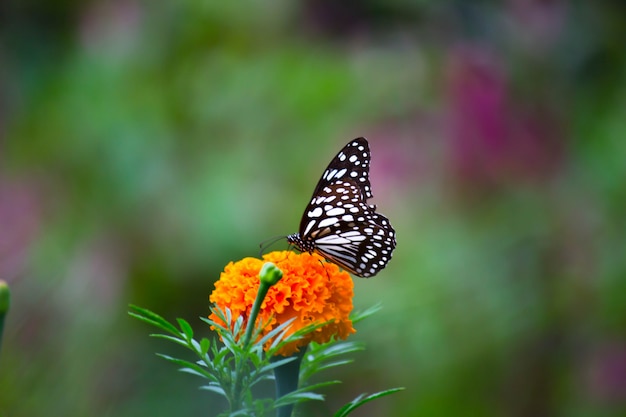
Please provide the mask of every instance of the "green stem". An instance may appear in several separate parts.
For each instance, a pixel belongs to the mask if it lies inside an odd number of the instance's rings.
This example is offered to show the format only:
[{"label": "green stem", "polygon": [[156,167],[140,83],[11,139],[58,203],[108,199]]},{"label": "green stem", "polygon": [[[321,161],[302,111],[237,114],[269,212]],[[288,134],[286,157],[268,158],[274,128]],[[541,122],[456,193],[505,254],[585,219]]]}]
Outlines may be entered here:
[{"label": "green stem", "polygon": [[4,280],[0,280],[0,345],[1,345],[4,326],[5,316],[9,309],[10,305],[10,293],[8,285]]},{"label": "green stem", "polygon": [[271,285],[261,280],[258,292],[250,314],[245,333],[243,341],[243,346],[246,351],[249,346],[252,334],[254,330],[256,321],[258,315],[263,301],[268,292]]},{"label": "green stem", "polygon": [[[291,392],[295,391],[298,387],[300,366],[308,346],[300,347],[300,351],[292,355],[296,359],[274,369],[276,388],[276,397],[277,399]],[[291,417],[294,408],[294,404],[289,404],[278,408],[277,413],[277,417]],[[285,359],[281,356],[275,356],[270,359],[270,361],[275,361]]]},{"label": "green stem", "polygon": [[260,282],[258,292],[249,317],[242,345],[243,349],[243,354],[239,359],[236,366],[235,381],[231,405],[231,412],[238,411],[242,405],[243,383],[243,370],[244,364],[248,362],[249,350],[252,336],[255,326],[257,317],[259,313],[262,303],[270,288],[282,278],[282,271],[271,263],[265,263],[260,272]]}]

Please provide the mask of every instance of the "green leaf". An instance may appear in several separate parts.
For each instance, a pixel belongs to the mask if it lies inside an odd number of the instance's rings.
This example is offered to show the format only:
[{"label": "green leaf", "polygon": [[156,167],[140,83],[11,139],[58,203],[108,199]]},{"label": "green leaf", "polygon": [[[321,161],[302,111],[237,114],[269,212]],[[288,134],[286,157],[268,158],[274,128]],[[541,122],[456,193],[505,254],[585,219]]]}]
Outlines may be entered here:
[{"label": "green leaf", "polygon": [[201,354],[201,347],[199,342],[194,339],[190,339],[189,342],[190,347],[194,352],[195,353],[199,355]]},{"label": "green leaf", "polygon": [[302,363],[300,374],[300,381],[305,382],[315,374],[325,369],[353,362],[353,359],[338,359],[337,356],[362,350],[363,344],[356,342],[340,342],[332,341],[324,344],[318,344],[314,342],[310,343],[309,350]]},{"label": "green leaf", "polygon": [[382,309],[382,305],[379,303],[361,312],[353,312],[350,318],[353,323],[354,324],[376,313]]},{"label": "green leaf", "polygon": [[243,410],[238,410],[232,413],[228,414],[229,417],[249,417],[252,415],[248,409],[241,409]]},{"label": "green leaf", "polygon": [[211,343],[209,339],[205,338],[202,338],[200,342],[200,351],[203,356],[207,355],[210,348]]},{"label": "green leaf", "polygon": [[243,322],[243,317],[239,316],[235,321],[232,327],[232,334],[235,335],[240,335],[244,333],[245,329],[243,325],[244,321]]},{"label": "green leaf", "polygon": [[283,406],[292,403],[301,402],[307,400],[311,400],[324,401],[325,398],[324,395],[311,392],[300,392],[296,393],[294,392],[280,398],[276,400],[275,405],[277,407]]},{"label": "green leaf", "polygon": [[216,331],[228,331],[229,329],[230,328],[226,327],[221,323],[216,322],[208,318],[204,317],[200,317],[201,320],[206,323],[215,328]]},{"label": "green leaf", "polygon": [[190,373],[218,382],[216,376],[214,375],[205,368],[194,363],[162,354],[156,354],[159,356],[181,367],[181,371]]},{"label": "green leaf", "polygon": [[334,417],[344,417],[359,407],[366,403],[378,398],[392,394],[396,392],[404,390],[405,388],[402,387],[398,388],[394,388],[376,393],[370,395],[365,397],[361,395],[356,398],[351,402],[343,406],[338,412],[334,414]]},{"label": "green leaf", "polygon": [[171,341],[177,344],[181,345],[185,347],[189,347],[187,341],[183,339],[181,339],[177,337],[167,335],[158,333],[159,334],[150,334],[151,337],[159,338]]},{"label": "green leaf", "polygon": [[324,401],[325,397],[323,395],[311,392],[306,391],[302,392],[297,392],[295,391],[284,396],[279,398],[275,401],[274,406],[276,408],[290,404],[310,400]]},{"label": "green leaf", "polygon": [[234,337],[230,332],[226,332],[226,333],[221,334],[222,338],[222,341],[227,349],[234,354],[238,354],[236,353],[242,351],[242,349],[238,344]]},{"label": "green leaf", "polygon": [[210,309],[211,313],[215,314],[221,322],[217,322],[207,318],[201,317],[202,320],[219,329],[223,329],[225,330],[230,328],[232,324],[232,319],[230,310],[227,307],[225,312],[220,308],[216,306],[211,306]]},{"label": "green leaf", "polygon": [[193,330],[189,323],[185,320],[181,318],[178,318],[177,321],[181,329],[185,335],[188,339],[189,340],[193,339]]},{"label": "green leaf", "polygon": [[342,382],[337,380],[332,380],[300,388],[285,395],[277,399],[274,406],[278,407],[307,400],[317,400],[322,401],[324,400],[324,396],[320,394],[312,392],[312,390],[332,385],[340,384]]},{"label": "green leaf", "polygon": [[279,343],[285,339],[285,335],[289,328],[291,324],[295,321],[295,317],[290,319],[273,329],[258,341],[258,345],[263,345],[273,338],[276,337],[273,342],[271,347],[275,347]]},{"label": "green leaf", "polygon": [[294,356],[290,356],[292,357],[287,357],[284,359],[269,363],[258,370],[259,373],[269,372],[275,368],[296,360],[297,358]]},{"label": "green leaf", "polygon": [[340,342],[324,346],[320,351],[320,356],[327,358],[340,355],[359,351],[364,350],[364,345],[359,342]]},{"label": "green leaf", "polygon": [[340,360],[323,364],[322,364],[317,367],[317,372],[324,370],[332,368],[338,366],[349,364],[354,362],[354,360],[352,359],[346,359],[344,360]]},{"label": "green leaf", "polygon": [[225,347],[223,347],[213,352],[215,353],[214,354],[214,363],[223,363],[225,359],[226,355],[227,355],[231,352]]},{"label": "green leaf", "polygon": [[214,392],[221,395],[225,397],[227,397],[227,395],[224,389],[221,387],[217,385],[202,385],[204,386],[200,386],[200,389]]},{"label": "green leaf", "polygon": [[255,386],[258,383],[264,381],[273,381],[275,380],[275,376],[271,373],[265,373],[257,375],[253,375],[250,379],[248,386],[251,387]]},{"label": "green leaf", "polygon": [[178,335],[179,331],[175,327],[162,317],[155,313],[151,311],[131,304],[129,307],[129,315],[147,323],[153,325],[162,329],[163,330],[173,334]]}]

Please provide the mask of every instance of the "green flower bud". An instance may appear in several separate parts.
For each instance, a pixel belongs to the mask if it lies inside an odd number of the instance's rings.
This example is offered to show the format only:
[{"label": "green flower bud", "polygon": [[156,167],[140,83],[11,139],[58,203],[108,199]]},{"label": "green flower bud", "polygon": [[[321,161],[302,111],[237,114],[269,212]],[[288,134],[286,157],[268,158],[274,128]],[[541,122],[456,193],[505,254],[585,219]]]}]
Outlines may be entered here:
[{"label": "green flower bud", "polygon": [[269,286],[275,285],[283,277],[283,273],[274,263],[270,262],[266,262],[262,267],[260,273],[259,272],[261,282]]},{"label": "green flower bud", "polygon": [[0,315],[4,315],[9,310],[10,302],[10,293],[8,285],[5,281],[1,280],[0,281]]}]

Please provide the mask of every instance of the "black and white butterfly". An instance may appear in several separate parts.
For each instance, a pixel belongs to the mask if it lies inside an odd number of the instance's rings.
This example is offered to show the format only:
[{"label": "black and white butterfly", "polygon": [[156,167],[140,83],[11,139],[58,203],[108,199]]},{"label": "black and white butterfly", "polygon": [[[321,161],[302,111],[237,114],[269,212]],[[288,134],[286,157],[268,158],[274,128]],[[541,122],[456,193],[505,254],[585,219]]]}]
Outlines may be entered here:
[{"label": "black and white butterfly", "polygon": [[311,200],[304,212],[300,223],[299,232],[287,236],[287,241],[303,252],[316,252],[329,261],[360,277],[372,277],[385,267],[391,258],[396,245],[395,232],[387,218],[376,212],[376,206],[366,202],[372,197],[371,186],[369,179],[370,151],[367,140],[361,137],[351,141],[334,157],[324,172],[315,189]]}]

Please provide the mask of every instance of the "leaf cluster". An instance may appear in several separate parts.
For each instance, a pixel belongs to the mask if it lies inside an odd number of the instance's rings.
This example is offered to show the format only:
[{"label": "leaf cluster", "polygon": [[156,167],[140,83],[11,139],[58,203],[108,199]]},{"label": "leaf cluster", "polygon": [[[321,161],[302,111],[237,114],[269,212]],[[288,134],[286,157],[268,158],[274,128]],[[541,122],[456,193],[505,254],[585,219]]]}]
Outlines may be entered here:
[{"label": "leaf cluster", "polygon": [[[212,341],[207,338],[195,339],[191,325],[183,319],[177,318],[178,327],[152,311],[131,304],[128,314],[159,329],[164,333],[155,333],[151,336],[171,341],[192,351],[198,360],[191,361],[162,354],[157,355],[178,366],[180,371],[198,376],[204,380],[200,388],[214,393],[225,398],[229,408],[220,416],[265,416],[273,414],[278,408],[310,400],[324,401],[324,396],[313,391],[323,387],[340,383],[336,380],[310,384],[311,378],[320,371],[353,362],[343,356],[363,349],[363,345],[353,342],[342,342],[334,340],[323,344],[311,342],[301,364],[298,389],[277,399],[253,398],[252,389],[263,381],[274,380],[273,370],[295,360],[296,356],[286,357],[276,356],[277,352],[286,344],[294,342],[323,325],[319,324],[306,327],[288,335],[288,330],[293,320],[284,323],[262,336],[265,325],[261,322],[256,325],[249,343],[243,342],[245,329],[243,317],[233,318],[229,309],[222,310],[218,307],[211,307],[211,311],[218,317],[221,322],[201,317],[220,337]],[[334,417],[347,416],[352,410],[373,399],[396,392],[401,389],[392,389],[367,396],[361,395],[338,411]],[[371,314],[378,309],[371,309],[358,317],[354,317],[355,322]]]}]

